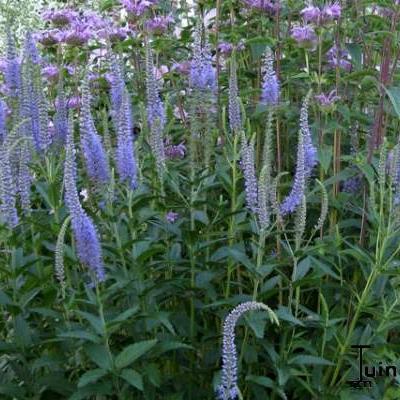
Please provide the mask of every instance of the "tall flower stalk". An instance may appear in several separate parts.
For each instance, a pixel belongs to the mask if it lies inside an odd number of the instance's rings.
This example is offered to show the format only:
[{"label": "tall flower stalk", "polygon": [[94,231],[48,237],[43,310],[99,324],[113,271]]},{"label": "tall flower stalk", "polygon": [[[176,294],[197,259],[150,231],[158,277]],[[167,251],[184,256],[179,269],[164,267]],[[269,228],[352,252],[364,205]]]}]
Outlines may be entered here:
[{"label": "tall flower stalk", "polygon": [[150,144],[155,161],[160,182],[163,182],[163,178],[166,165],[165,162],[164,135],[166,120],[164,105],[160,97],[157,81],[154,72],[153,52],[149,43],[147,43],[146,50],[146,82],[147,104],[147,120],[150,132]]},{"label": "tall flower stalk", "polygon": [[234,308],[228,315],[225,320],[223,327],[222,363],[221,383],[217,390],[217,400],[237,400],[241,391],[238,386],[238,364],[237,351],[235,341],[235,329],[238,321],[242,315],[250,311],[257,310],[262,310],[267,311],[271,322],[275,323],[279,326],[279,322],[274,312],[269,307],[262,303],[252,301],[241,304]]},{"label": "tall flower stalk", "polygon": [[18,224],[19,220],[16,207],[16,203],[17,191],[14,178],[12,171],[7,143],[6,141],[0,144],[0,217],[9,228],[14,228]]},{"label": "tall flower stalk", "polygon": [[298,145],[296,169],[293,186],[288,196],[283,201],[280,207],[281,214],[284,215],[293,213],[301,203],[305,192],[307,178],[309,178],[313,169],[317,162],[316,149],[313,144],[310,130],[308,122],[308,110],[311,94],[311,90],[305,98],[301,109],[300,122],[300,128],[298,138]]},{"label": "tall flower stalk", "polygon": [[235,134],[239,133],[242,128],[242,121],[240,100],[239,95],[237,73],[237,69],[236,62],[234,54],[231,59],[230,69],[229,86],[229,102],[228,106],[229,116],[229,121],[231,132]]},{"label": "tall flower stalk", "polygon": [[204,31],[202,20],[200,19],[195,29],[194,34],[193,53],[189,75],[190,97],[190,124],[191,128],[190,149],[190,156],[192,161],[193,167],[197,167],[203,159],[206,170],[210,166],[211,152],[213,141],[213,131],[216,119],[216,93],[217,89],[216,72],[212,62],[212,56],[206,33]]},{"label": "tall flower stalk", "polygon": [[46,149],[50,145],[50,140],[48,130],[48,107],[42,81],[42,70],[40,64],[40,59],[36,45],[30,32],[26,35],[21,72],[22,81],[21,88],[21,117],[24,121],[23,128],[25,131],[24,136],[31,139],[36,151],[40,152]]},{"label": "tall flower stalk", "polygon": [[84,80],[82,86],[82,103],[80,119],[80,133],[81,145],[88,175],[93,182],[103,184],[109,182],[110,178],[109,168],[107,156],[100,137],[97,132],[91,110],[91,104],[92,98],[90,90],[88,75]]},{"label": "tall flower stalk", "polygon": [[[105,271],[102,257],[101,248],[96,228],[92,220],[83,209],[80,203],[76,183],[77,174],[75,160],[75,152],[72,129],[70,127],[67,135],[66,152],[66,156],[64,170],[65,198],[71,217],[71,222],[75,240],[78,257],[82,264],[88,267],[93,273],[98,281],[105,281]],[[72,121],[68,124],[72,127]]]}]

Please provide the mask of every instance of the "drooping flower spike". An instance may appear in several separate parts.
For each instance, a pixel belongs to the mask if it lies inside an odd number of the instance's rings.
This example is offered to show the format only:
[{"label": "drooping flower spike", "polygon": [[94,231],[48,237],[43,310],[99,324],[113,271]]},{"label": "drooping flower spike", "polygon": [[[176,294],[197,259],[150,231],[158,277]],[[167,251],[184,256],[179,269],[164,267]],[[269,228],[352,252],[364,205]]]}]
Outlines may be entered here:
[{"label": "drooping flower spike", "polygon": [[275,323],[279,326],[279,322],[274,312],[267,306],[265,304],[253,301],[249,301],[241,304],[234,308],[228,315],[225,320],[223,327],[222,365],[221,383],[217,390],[217,400],[237,400],[239,396],[238,377],[238,366],[237,353],[235,341],[235,327],[240,317],[247,312],[254,310],[263,310],[267,311],[271,322]]}]

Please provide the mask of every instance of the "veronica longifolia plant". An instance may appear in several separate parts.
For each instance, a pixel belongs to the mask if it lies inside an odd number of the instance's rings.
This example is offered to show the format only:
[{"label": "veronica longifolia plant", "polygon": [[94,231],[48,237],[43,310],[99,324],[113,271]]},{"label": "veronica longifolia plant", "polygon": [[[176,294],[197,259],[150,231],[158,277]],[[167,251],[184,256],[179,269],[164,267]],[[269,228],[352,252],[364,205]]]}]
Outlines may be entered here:
[{"label": "veronica longifolia plant", "polygon": [[241,304],[234,308],[228,315],[225,320],[223,328],[222,364],[221,383],[217,390],[217,400],[235,400],[239,398],[238,375],[237,371],[238,367],[238,363],[236,346],[235,341],[235,327],[240,317],[247,312],[254,310],[264,310],[268,312],[271,321],[279,325],[279,322],[274,312],[269,307],[262,303],[252,301]]}]

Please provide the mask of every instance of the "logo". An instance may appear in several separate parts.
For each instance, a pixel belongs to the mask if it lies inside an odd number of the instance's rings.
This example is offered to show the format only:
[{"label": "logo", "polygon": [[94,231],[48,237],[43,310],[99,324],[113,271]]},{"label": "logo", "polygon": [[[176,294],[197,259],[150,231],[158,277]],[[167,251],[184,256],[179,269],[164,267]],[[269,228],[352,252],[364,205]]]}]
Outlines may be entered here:
[{"label": "logo", "polygon": [[350,347],[360,350],[359,351],[359,375],[358,379],[348,380],[347,382],[351,387],[359,389],[362,388],[372,388],[373,384],[376,377],[397,377],[397,367],[389,365],[390,366],[383,366],[381,360],[378,366],[374,365],[370,366],[368,365],[364,365],[363,356],[363,350],[368,349],[373,347],[369,345],[354,345]]}]

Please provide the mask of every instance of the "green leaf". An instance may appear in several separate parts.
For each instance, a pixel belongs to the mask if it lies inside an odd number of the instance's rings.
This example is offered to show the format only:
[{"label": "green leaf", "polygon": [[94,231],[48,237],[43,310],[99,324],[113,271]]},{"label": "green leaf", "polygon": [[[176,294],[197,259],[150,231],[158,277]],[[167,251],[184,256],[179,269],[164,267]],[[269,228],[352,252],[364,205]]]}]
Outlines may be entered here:
[{"label": "green leaf", "polygon": [[267,315],[265,313],[253,312],[253,313],[246,315],[245,318],[249,325],[253,331],[257,338],[262,339],[264,336],[265,327],[267,319]]},{"label": "green leaf", "polygon": [[77,311],[77,313],[87,320],[93,328],[98,335],[104,336],[105,334],[104,327],[100,318],[97,316],[87,312],[81,311]]},{"label": "green leaf", "polygon": [[166,341],[168,342],[164,342],[159,346],[159,350],[157,353],[159,354],[170,351],[181,349],[189,350],[193,350],[195,349],[191,346],[187,344],[175,341]]},{"label": "green leaf", "polygon": [[88,384],[96,382],[105,375],[108,373],[104,370],[99,368],[100,369],[95,369],[85,372],[80,378],[78,383],[78,387],[80,388],[85,386]]},{"label": "green leaf", "polygon": [[143,391],[143,379],[141,374],[132,369],[123,369],[121,373],[121,377],[126,380],[129,384],[141,391]]},{"label": "green leaf", "polygon": [[81,339],[86,341],[90,341],[94,343],[99,343],[101,340],[98,336],[92,333],[80,330],[74,330],[76,331],[71,331],[59,334],[58,337],[76,339]]},{"label": "green leaf", "polygon": [[8,384],[0,384],[0,394],[1,394],[15,398],[20,399],[24,398],[24,390],[20,387],[18,385]]},{"label": "green leaf", "polygon": [[400,87],[394,87],[387,89],[385,86],[384,88],[388,96],[397,115],[400,119]]},{"label": "green leaf", "polygon": [[279,306],[278,310],[276,313],[276,314],[279,318],[288,322],[290,322],[296,325],[304,326],[304,325],[299,319],[295,318],[291,312],[287,307],[283,306]]},{"label": "green leaf", "polygon": [[295,278],[294,276],[294,281],[300,280],[301,279],[307,274],[311,267],[311,263],[312,259],[309,257],[307,257],[303,259],[298,263]]},{"label": "green leaf", "polygon": [[112,360],[111,360],[107,350],[103,344],[99,345],[95,344],[87,344],[89,345],[85,346],[85,351],[89,357],[96,365],[105,370],[111,370],[112,368]]},{"label": "green leaf", "polygon": [[246,377],[246,381],[254,382],[255,383],[264,387],[270,388],[274,388],[275,386],[274,381],[271,379],[267,377],[251,375],[250,375]]},{"label": "green leaf", "polygon": [[310,365],[321,365],[332,366],[335,364],[334,363],[323,358],[315,356],[307,355],[298,355],[289,360],[289,364]]},{"label": "green leaf", "polygon": [[126,310],[110,321],[109,320],[108,325],[118,324],[127,320],[132,316],[139,310],[139,306],[136,305]]},{"label": "green leaf", "polygon": [[115,360],[115,364],[117,369],[121,369],[127,366],[132,363],[140,357],[151,349],[157,343],[156,339],[152,340],[144,341],[136,343],[127,347],[117,356]]}]

